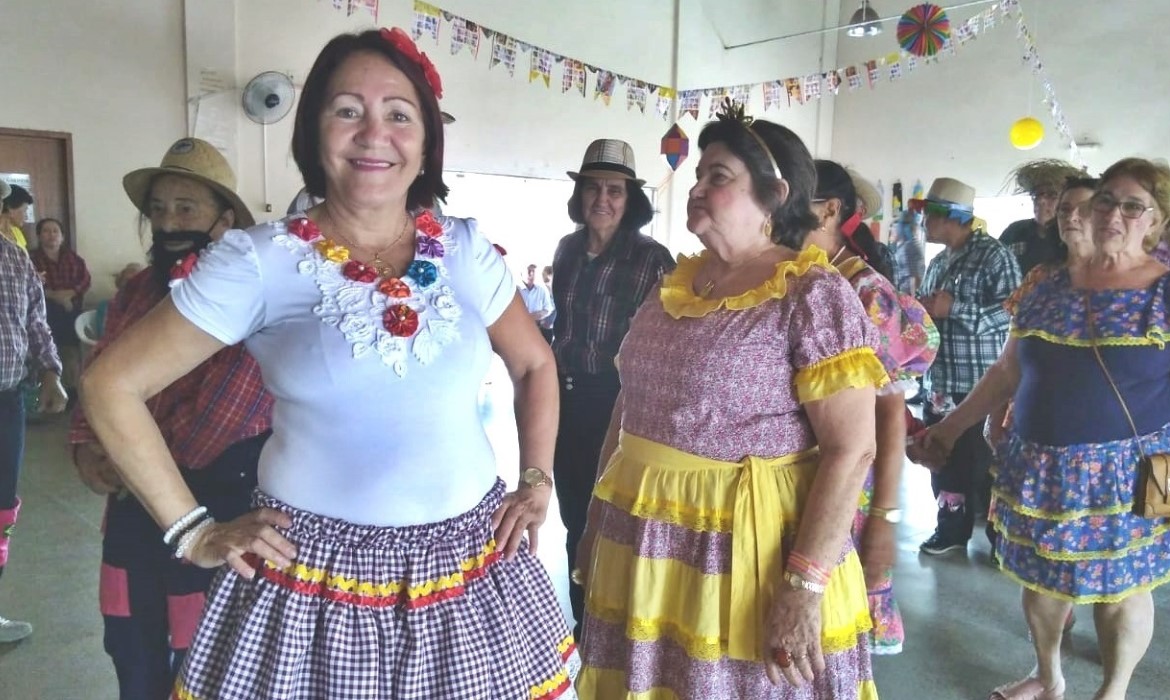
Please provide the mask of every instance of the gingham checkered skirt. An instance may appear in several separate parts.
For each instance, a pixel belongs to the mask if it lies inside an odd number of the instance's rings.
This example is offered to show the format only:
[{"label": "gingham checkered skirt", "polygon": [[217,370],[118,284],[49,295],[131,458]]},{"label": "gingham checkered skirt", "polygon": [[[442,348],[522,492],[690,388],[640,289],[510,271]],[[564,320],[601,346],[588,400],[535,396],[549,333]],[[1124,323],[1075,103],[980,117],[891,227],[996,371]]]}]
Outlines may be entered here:
[{"label": "gingham checkered skirt", "polygon": [[255,505],[287,512],[294,524],[285,534],[299,549],[296,561],[284,570],[267,561],[253,581],[247,581],[226,567],[219,573],[172,697],[182,700],[330,699],[392,700],[577,698],[572,685],[580,661],[544,568],[523,550],[508,563],[496,551],[489,518],[502,500],[505,485],[499,481],[478,506],[461,516],[434,524],[395,528],[360,526],[298,510],[258,492]]}]

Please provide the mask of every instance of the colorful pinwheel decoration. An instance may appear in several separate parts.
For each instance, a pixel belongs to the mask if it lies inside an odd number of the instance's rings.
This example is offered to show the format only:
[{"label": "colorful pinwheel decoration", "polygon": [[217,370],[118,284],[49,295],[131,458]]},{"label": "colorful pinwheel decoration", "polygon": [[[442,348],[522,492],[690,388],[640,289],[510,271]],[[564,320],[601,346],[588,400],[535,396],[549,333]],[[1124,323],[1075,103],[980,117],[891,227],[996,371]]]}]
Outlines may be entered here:
[{"label": "colorful pinwheel decoration", "polygon": [[665,157],[673,172],[677,169],[687,157],[689,150],[689,138],[676,122],[666,133],[662,139],[661,146],[661,152]]},{"label": "colorful pinwheel decoration", "polygon": [[899,44],[906,52],[919,57],[932,56],[938,53],[950,38],[951,33],[949,20],[944,9],[934,4],[924,3],[911,8],[901,17],[897,26],[896,34]]}]

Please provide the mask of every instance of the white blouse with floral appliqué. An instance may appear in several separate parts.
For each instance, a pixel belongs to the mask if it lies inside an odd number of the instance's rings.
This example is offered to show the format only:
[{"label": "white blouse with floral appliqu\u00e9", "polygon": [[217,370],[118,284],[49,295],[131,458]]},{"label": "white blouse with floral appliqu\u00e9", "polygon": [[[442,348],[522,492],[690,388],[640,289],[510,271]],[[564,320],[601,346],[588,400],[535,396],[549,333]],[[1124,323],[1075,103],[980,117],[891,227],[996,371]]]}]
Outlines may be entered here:
[{"label": "white blouse with floral appliqu\u00e9", "polygon": [[290,218],[228,233],[203,253],[191,274],[172,290],[173,302],[184,317],[226,345],[243,341],[260,364],[266,386],[276,399],[273,434],[261,456],[259,485],[263,491],[300,509],[361,524],[399,526],[433,522],[458,515],[475,506],[496,481],[496,462],[478,414],[478,392],[493,353],[486,333],[516,295],[514,279],[498,251],[478,231],[474,219],[419,218],[414,262],[400,278],[379,278],[374,269],[349,259],[344,248],[327,239],[301,214]]}]

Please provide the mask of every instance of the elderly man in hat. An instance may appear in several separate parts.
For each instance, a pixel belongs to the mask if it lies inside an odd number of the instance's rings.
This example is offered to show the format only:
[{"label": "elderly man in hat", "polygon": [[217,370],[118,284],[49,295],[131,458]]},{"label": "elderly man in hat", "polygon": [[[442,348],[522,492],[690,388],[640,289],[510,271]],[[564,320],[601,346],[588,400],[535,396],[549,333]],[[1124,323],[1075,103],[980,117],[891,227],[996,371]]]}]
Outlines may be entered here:
[{"label": "elderly man in hat", "polygon": [[[0,236],[0,365],[0,575],[8,559],[9,541],[22,504],[17,495],[17,483],[23,455],[25,428],[25,400],[22,385],[29,367],[29,359],[39,372],[41,387],[38,407],[41,412],[55,413],[63,410],[67,399],[60,381],[62,366],[47,323],[44,293],[38,274],[25,251],[6,237]],[[34,631],[29,623],[0,617],[0,643],[16,642],[28,636]],[[0,200],[10,195],[9,185],[0,179]]]},{"label": "elderly man in hat", "polygon": [[[95,492],[108,495],[100,583],[100,606],[105,622],[105,648],[114,662],[122,698],[160,698],[169,696],[179,664],[190,643],[214,572],[177,561],[158,526],[136,498],[125,490],[80,409],[74,415],[70,440],[79,477]],[[228,347],[151,399],[148,404],[189,487],[219,521],[231,520],[249,510],[260,451],[270,427],[272,399],[263,389],[259,367],[241,345]],[[128,280],[108,306],[103,337],[93,351],[94,358],[160,301],[189,273],[199,252],[232,228],[253,226],[254,218],[235,191],[236,179],[226,160],[213,146],[199,139],[184,138],[171,145],[159,167],[135,170],[124,177],[123,186],[134,206],[149,219],[151,229],[150,266]]]},{"label": "elderly man in hat", "polygon": [[[1022,281],[1019,266],[1009,250],[983,230],[984,223],[973,215],[975,189],[953,178],[936,178],[925,198],[909,201],[911,209],[923,212],[927,240],[947,247],[931,261],[924,278],[919,299],[938,326],[941,341],[937,357],[929,372],[931,394],[923,412],[927,425],[938,422],[958,405],[996,360],[1008,338],[1010,317],[1002,303]],[[986,516],[990,494],[988,471],[992,455],[977,425],[960,436],[949,459],[932,476],[932,488],[938,500],[937,529],[921,546],[921,552],[933,555],[967,547],[977,514]]]},{"label": "elderly man in hat", "polygon": [[[569,216],[580,228],[560,241],[553,261],[553,297],[557,311],[552,343],[560,381],[560,417],[554,462],[554,478],[561,516],[567,530],[568,565],[573,568],[598,468],[598,460],[620,387],[614,360],[633,314],[664,273],[674,269],[673,258],[664,246],[639,232],[653,217],[652,205],[642,188],[645,181],[636,177],[633,150],[625,141],[601,138],[588,145],[579,172],[567,173],[576,183],[568,205]],[[578,639],[584,604],[584,590],[575,579],[569,588]]]},{"label": "elderly man in hat", "polygon": [[1023,275],[1038,265],[1063,260],[1063,245],[1053,222],[1060,193],[1069,177],[1084,177],[1084,172],[1070,163],[1056,159],[1044,159],[1025,163],[1013,170],[1010,177],[1014,180],[1017,194],[1027,193],[1032,199],[1034,218],[1013,222],[1004,230],[999,239],[1016,257]]}]

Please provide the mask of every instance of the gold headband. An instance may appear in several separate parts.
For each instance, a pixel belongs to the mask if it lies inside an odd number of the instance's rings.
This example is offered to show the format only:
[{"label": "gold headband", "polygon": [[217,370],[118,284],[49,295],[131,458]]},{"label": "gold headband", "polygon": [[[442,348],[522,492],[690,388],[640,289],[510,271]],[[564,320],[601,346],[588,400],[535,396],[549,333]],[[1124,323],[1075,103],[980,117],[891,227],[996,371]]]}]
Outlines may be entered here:
[{"label": "gold headband", "polygon": [[730,97],[725,97],[723,102],[716,114],[717,118],[722,121],[731,121],[740,124],[745,130],[756,141],[767,157],[773,169],[776,179],[783,179],[782,172],[775,157],[765,141],[753,128],[754,118],[746,115],[743,105],[733,102]]}]

